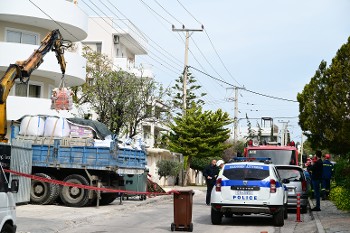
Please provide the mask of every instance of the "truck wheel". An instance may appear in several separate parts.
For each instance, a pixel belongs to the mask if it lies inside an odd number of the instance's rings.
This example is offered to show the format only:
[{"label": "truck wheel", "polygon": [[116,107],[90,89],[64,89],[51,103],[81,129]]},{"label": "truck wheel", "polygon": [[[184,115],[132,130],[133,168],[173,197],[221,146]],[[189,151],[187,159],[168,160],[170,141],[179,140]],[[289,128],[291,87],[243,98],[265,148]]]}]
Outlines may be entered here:
[{"label": "truck wheel", "polygon": [[5,224],[1,230],[1,233],[15,233],[14,227],[13,226],[9,224]]},{"label": "truck wheel", "polygon": [[278,212],[273,215],[273,222],[274,226],[282,227],[284,224],[284,209],[282,206]]},{"label": "truck wheel", "polygon": [[211,220],[213,225],[220,225],[222,221],[222,218],[223,214],[219,211],[218,211],[213,208],[211,208]]},{"label": "truck wheel", "polygon": [[[57,199],[59,191],[59,185],[37,180],[32,180],[31,184],[30,197],[30,202],[34,204],[43,204],[41,205],[51,204]],[[48,175],[43,173],[37,173],[34,175],[48,179],[52,179],[53,178]]]},{"label": "truck wheel", "polygon": [[113,202],[119,195],[118,193],[101,193],[100,205],[107,205]]},{"label": "truck wheel", "polygon": [[[82,207],[87,205],[89,201],[89,199],[88,190],[86,189],[76,187],[64,186],[61,189],[60,193],[60,197],[62,201],[66,206],[75,207]],[[89,183],[86,178],[81,175],[75,174],[67,176],[64,180],[64,182],[80,185],[89,185]]]}]

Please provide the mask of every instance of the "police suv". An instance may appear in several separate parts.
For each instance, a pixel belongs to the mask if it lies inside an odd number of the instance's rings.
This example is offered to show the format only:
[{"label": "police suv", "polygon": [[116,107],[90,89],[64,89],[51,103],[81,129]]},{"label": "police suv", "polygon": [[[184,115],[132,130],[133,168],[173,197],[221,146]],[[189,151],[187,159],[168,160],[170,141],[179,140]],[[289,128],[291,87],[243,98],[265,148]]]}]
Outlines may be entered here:
[{"label": "police suv", "polygon": [[[284,219],[288,218],[287,207],[287,188],[283,183],[274,165],[266,158],[259,158],[259,161],[250,161],[255,159],[250,157],[248,161],[234,162],[225,164],[218,176],[214,187],[211,194],[211,220],[213,225],[221,224],[223,216],[230,217],[234,215],[267,214],[272,215],[274,226],[284,226]],[[285,180],[283,182],[289,182]]]}]

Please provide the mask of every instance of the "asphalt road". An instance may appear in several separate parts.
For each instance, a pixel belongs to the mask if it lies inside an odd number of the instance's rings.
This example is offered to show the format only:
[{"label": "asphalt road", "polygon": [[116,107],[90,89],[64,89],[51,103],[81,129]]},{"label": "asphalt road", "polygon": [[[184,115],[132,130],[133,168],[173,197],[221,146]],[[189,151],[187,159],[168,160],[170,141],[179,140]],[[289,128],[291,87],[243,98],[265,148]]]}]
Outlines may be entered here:
[{"label": "asphalt road", "polygon": [[[118,200],[110,204],[112,205],[97,207],[75,208],[56,205],[43,206],[37,205],[26,205],[18,206],[17,211],[17,217],[18,233],[49,233],[53,232],[76,233],[111,233],[119,232],[132,233],[153,232],[151,233],[171,232],[171,223],[174,222],[173,207],[173,199],[172,195],[149,198],[145,201],[140,201],[137,197],[125,200],[121,206]],[[205,205],[205,191],[201,190],[194,190],[192,222],[193,222],[193,232],[209,233],[218,232],[222,233],[231,232],[244,232],[248,233],[265,232],[287,233],[302,232],[308,233],[316,232],[316,224],[309,213],[301,215],[302,222],[296,222],[296,212],[290,211],[283,227],[274,227],[272,223],[272,218],[267,216],[253,216],[224,218],[222,225],[212,225],[210,218],[210,207]]]}]

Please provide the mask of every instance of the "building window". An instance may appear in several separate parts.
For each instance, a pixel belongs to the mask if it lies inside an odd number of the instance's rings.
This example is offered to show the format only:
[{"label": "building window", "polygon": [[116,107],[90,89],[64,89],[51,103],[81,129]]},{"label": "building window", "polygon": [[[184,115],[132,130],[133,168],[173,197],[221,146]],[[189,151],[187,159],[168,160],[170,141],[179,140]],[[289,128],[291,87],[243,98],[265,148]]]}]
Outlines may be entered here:
[{"label": "building window", "polygon": [[30,44],[37,45],[38,43],[38,38],[39,38],[38,34],[17,30],[11,29],[7,29],[6,32],[6,41],[8,42],[21,43],[26,44]]},{"label": "building window", "polygon": [[102,52],[102,43],[100,42],[95,43],[89,42],[84,42],[83,44],[87,46],[92,50],[95,52],[99,53],[100,55]]},{"label": "building window", "polygon": [[27,84],[29,85],[22,83],[16,83],[15,86],[15,96],[28,97],[36,98],[40,98],[41,96],[41,92],[42,86],[33,84]]}]

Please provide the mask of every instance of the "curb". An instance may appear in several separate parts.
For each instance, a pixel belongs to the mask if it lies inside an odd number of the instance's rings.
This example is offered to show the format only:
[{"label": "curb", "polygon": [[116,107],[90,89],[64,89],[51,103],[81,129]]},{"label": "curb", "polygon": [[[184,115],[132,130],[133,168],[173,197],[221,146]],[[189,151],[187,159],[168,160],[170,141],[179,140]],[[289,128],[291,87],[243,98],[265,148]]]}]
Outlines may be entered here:
[{"label": "curb", "polygon": [[311,210],[312,209],[311,206],[315,206],[314,205],[311,199],[309,197],[308,199],[310,208],[310,214],[315,221],[317,229],[317,232],[320,233],[325,233],[325,231],[323,227],[321,222],[317,213],[312,211]]}]

